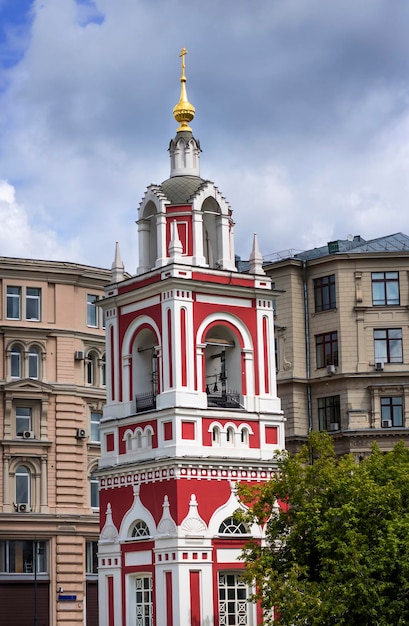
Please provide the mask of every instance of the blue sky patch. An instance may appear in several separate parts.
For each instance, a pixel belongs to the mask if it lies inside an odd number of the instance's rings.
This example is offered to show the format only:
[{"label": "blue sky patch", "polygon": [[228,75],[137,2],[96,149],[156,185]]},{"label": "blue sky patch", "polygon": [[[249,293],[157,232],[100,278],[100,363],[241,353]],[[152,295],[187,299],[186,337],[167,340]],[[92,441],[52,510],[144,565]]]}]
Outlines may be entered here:
[{"label": "blue sky patch", "polygon": [[77,21],[83,28],[90,24],[95,24],[100,25],[104,22],[105,18],[104,14],[100,11],[93,0],[75,0],[77,7]]},{"label": "blue sky patch", "polygon": [[31,27],[33,18],[33,13],[32,8],[35,0],[0,0],[0,69],[7,69],[18,63],[23,56],[29,44]]}]

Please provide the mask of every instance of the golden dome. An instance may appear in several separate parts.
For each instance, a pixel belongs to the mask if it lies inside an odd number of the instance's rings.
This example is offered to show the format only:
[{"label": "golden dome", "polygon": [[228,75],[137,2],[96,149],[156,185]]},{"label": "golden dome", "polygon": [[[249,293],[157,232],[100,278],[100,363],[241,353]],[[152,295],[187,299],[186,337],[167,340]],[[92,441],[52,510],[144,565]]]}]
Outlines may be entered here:
[{"label": "golden dome", "polygon": [[182,74],[180,79],[181,85],[181,92],[179,101],[173,110],[174,118],[180,125],[177,130],[177,132],[182,131],[191,131],[189,124],[195,116],[195,107],[188,101],[186,88],[185,65],[185,56],[188,51],[183,47],[180,56],[182,59]]}]

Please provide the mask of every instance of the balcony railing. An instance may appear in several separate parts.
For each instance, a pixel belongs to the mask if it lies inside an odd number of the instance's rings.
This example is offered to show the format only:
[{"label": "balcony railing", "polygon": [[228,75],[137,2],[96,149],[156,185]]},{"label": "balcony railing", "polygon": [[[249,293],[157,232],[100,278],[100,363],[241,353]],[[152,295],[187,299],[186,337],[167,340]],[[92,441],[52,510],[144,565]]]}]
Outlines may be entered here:
[{"label": "balcony railing", "polygon": [[153,392],[148,392],[136,395],[136,413],[152,410],[156,408],[156,394]]},{"label": "balcony railing", "polygon": [[222,408],[239,409],[243,409],[242,400],[240,393],[236,391],[232,390],[227,390],[225,391],[215,392],[211,392],[207,393],[207,406],[210,408]]}]

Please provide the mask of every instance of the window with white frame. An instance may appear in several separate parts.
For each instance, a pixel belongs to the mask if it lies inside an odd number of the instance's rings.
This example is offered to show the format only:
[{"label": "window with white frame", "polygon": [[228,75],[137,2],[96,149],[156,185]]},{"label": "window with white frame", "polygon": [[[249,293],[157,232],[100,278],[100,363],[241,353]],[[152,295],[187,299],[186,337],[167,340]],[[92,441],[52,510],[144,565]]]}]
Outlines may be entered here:
[{"label": "window with white frame", "polygon": [[93,294],[87,294],[87,326],[92,327],[98,327],[98,310],[96,304],[98,300],[98,296]]},{"label": "window with white frame", "polygon": [[149,575],[142,575],[135,578],[135,601],[136,617],[135,626],[153,626],[153,590],[152,577]]},{"label": "window with white frame", "polygon": [[148,526],[143,520],[139,519],[134,524],[132,528],[131,535],[131,537],[137,539],[149,537],[150,535],[149,527]]},{"label": "window with white frame", "polygon": [[232,572],[219,572],[218,586],[219,596],[219,626],[251,626],[253,623],[253,607],[249,601],[251,593],[247,585],[242,579],[240,573]]},{"label": "window with white frame", "polygon": [[7,286],[6,297],[6,315],[7,319],[17,319],[17,320],[21,318],[21,287],[13,286]]},{"label": "window with white frame", "polygon": [[99,481],[97,477],[94,473],[91,473],[90,478],[90,498],[91,508],[95,509],[99,509]]},{"label": "window with white frame", "polygon": [[39,379],[39,365],[40,361],[39,356],[39,351],[37,347],[33,346],[34,347],[30,347],[28,354],[28,377],[32,379]]},{"label": "window with white frame", "polygon": [[101,439],[100,438],[100,433],[99,429],[101,418],[101,412],[91,410],[90,415],[90,428],[91,434],[90,441],[96,443],[100,443]]},{"label": "window with white frame", "polygon": [[22,372],[22,348],[18,345],[13,345],[11,349],[10,356],[10,373],[12,378],[21,378]]},{"label": "window with white frame", "polygon": [[218,533],[224,535],[248,535],[249,532],[244,523],[236,521],[232,516],[225,519],[220,525]]},{"label": "window with white frame", "polygon": [[15,475],[15,504],[30,504],[30,500],[31,474],[29,469],[24,465],[19,465],[16,470]]},{"label": "window with white frame", "polygon": [[25,319],[29,321],[39,321],[41,318],[41,288],[35,287],[7,286],[6,291],[6,318],[9,319],[20,320],[22,317],[22,311],[25,315]]},{"label": "window with white frame", "polygon": [[235,433],[233,427],[229,426],[226,431],[226,443],[229,445],[233,446],[234,444],[234,439]]},{"label": "window with white frame", "polygon": [[216,425],[212,427],[212,445],[218,446],[219,444],[220,446],[220,427]]},{"label": "window with white frame", "polygon": [[86,376],[86,384],[91,385],[97,385],[97,367],[98,355],[94,351],[90,351],[87,355],[85,360]]},{"label": "window with white frame", "polygon": [[31,407],[23,406],[17,406],[16,409],[15,419],[16,435],[18,437],[23,437],[25,433],[32,430],[32,411]]},{"label": "window with white frame", "polygon": [[41,288],[32,288],[26,287],[26,320],[40,321],[41,312]]},{"label": "window with white frame", "polygon": [[244,446],[248,446],[249,444],[249,429],[245,427],[244,426],[241,430],[240,437],[241,435],[241,442]]}]

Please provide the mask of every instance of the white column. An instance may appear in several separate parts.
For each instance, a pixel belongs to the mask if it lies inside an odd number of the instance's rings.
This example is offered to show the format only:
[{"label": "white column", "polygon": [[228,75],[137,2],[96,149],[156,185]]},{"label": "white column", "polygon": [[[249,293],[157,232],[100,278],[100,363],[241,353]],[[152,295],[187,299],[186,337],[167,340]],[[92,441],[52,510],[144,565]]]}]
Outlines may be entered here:
[{"label": "white column", "polygon": [[193,256],[192,261],[193,265],[200,266],[204,266],[206,262],[203,251],[203,215],[201,211],[193,211],[192,218],[193,242]]}]

